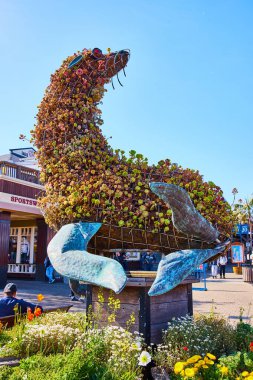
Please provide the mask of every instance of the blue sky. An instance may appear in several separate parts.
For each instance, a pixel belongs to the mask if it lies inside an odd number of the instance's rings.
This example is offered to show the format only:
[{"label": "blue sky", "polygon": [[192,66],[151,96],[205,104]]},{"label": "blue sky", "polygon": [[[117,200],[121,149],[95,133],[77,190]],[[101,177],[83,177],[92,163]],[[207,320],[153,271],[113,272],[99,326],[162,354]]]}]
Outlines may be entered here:
[{"label": "blue sky", "polygon": [[65,57],[84,48],[98,47],[104,50],[109,47],[113,50],[131,48],[131,58],[126,71],[128,77],[121,76],[123,88],[115,81],[115,91],[110,85],[103,102],[104,135],[112,137],[111,146],[129,151],[133,149],[149,158],[150,164],[166,157],[186,167],[198,169],[206,180],[212,180],[221,187],[227,200],[232,201],[231,189],[237,186],[241,199],[253,193],[253,127],[253,51],[252,47],[253,35],[253,2],[249,0],[234,1],[218,0],[173,0],[78,1],[52,0],[35,1],[31,0],[0,0],[0,43],[1,55],[0,68],[1,75],[0,98],[1,109],[0,126],[1,133],[0,154],[6,153],[8,149],[28,146],[17,138],[21,132],[28,135],[35,121],[36,111],[52,73],[58,68]]}]

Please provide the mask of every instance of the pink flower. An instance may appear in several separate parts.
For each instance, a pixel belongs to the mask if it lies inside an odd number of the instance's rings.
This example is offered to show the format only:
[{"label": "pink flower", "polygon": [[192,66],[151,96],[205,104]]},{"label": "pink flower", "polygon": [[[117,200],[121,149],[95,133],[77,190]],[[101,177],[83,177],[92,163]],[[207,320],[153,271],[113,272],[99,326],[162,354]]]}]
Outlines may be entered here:
[{"label": "pink flower", "polygon": [[101,71],[105,69],[105,62],[103,61],[99,61],[98,70]]},{"label": "pink flower", "polygon": [[79,68],[76,72],[77,75],[82,75],[83,74],[83,70]]}]

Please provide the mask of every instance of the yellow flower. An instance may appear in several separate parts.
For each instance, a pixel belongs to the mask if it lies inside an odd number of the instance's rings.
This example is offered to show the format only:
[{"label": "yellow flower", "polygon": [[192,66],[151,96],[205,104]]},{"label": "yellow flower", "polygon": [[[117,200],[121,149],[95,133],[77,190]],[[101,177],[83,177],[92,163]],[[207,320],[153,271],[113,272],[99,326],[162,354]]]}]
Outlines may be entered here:
[{"label": "yellow flower", "polygon": [[185,370],[182,370],[180,373],[181,376],[184,376],[185,374]]},{"label": "yellow flower", "polygon": [[100,289],[98,293],[98,297],[97,295],[98,299],[98,302],[103,303],[105,301],[103,293],[101,289]]},{"label": "yellow flower", "polygon": [[174,370],[175,374],[179,374],[184,368],[184,363],[182,362],[177,362],[174,367]]},{"label": "yellow flower", "polygon": [[228,367],[224,366],[223,365],[220,369],[220,371],[222,374],[223,375],[227,375],[228,373]]},{"label": "yellow flower", "polygon": [[206,364],[201,366],[203,367],[201,368],[209,368]]},{"label": "yellow flower", "polygon": [[214,354],[208,353],[206,355],[208,358],[212,360],[216,360],[216,356],[212,355]]},{"label": "yellow flower", "polygon": [[211,365],[215,364],[214,363],[214,361],[212,360],[207,359],[206,361],[205,359],[205,363]]},{"label": "yellow flower", "polygon": [[16,304],[13,308],[13,309],[15,313],[18,312],[18,304]]},{"label": "yellow flower", "polygon": [[201,360],[201,356],[197,355],[195,355],[193,356],[187,360],[187,363],[190,364],[196,363],[200,358]]},{"label": "yellow flower", "polygon": [[112,313],[113,314],[108,315],[107,319],[109,323],[111,323],[115,322],[116,318],[116,315]]},{"label": "yellow flower", "polygon": [[197,364],[201,365],[205,365],[205,361],[203,360],[199,360]]},{"label": "yellow flower", "polygon": [[38,301],[40,302],[45,298],[42,294],[38,294],[37,297]]},{"label": "yellow flower", "polygon": [[245,377],[249,375],[249,372],[248,371],[244,371],[240,374],[244,377]]},{"label": "yellow flower", "polygon": [[248,380],[253,380],[253,375],[251,375],[246,378]]},{"label": "yellow flower", "polygon": [[195,368],[186,368],[185,371],[185,376],[190,377],[194,377],[196,372],[194,369]]}]

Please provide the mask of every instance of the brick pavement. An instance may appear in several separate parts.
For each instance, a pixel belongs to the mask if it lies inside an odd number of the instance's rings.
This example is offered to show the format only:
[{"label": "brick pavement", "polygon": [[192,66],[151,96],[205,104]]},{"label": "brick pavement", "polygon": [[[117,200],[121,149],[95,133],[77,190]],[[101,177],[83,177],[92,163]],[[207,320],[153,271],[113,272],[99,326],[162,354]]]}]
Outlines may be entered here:
[{"label": "brick pavement", "polygon": [[[236,275],[233,273],[226,273],[226,279],[219,279],[221,278],[213,279],[210,275],[207,279],[207,291],[193,291],[194,309],[194,313],[208,313],[213,309],[215,313],[221,314],[225,316],[233,323],[237,322],[239,320],[240,308],[244,308],[243,315],[243,320],[253,323],[253,318],[251,321],[251,316],[253,317],[253,284],[249,283],[243,282],[242,275]],[[195,285],[198,287],[202,287],[204,283],[200,283]]]}]

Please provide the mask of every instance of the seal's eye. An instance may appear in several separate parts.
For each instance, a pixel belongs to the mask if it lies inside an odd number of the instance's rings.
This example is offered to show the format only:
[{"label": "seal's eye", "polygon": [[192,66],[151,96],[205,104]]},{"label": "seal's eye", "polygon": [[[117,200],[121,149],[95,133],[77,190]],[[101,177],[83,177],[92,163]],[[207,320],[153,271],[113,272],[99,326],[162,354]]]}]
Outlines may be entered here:
[{"label": "seal's eye", "polygon": [[103,55],[102,50],[99,49],[99,48],[95,48],[92,50],[92,54],[95,58],[99,58]]},{"label": "seal's eye", "polygon": [[83,58],[83,56],[81,55],[79,55],[76,57],[69,63],[68,68],[71,68],[81,61]]}]

